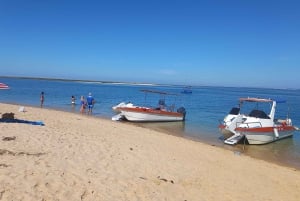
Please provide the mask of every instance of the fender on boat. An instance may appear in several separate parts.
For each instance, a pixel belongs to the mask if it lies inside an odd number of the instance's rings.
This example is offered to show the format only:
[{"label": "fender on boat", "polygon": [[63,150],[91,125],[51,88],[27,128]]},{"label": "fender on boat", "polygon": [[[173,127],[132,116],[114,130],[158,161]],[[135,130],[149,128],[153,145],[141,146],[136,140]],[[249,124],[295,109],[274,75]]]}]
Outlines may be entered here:
[{"label": "fender on boat", "polygon": [[280,137],[279,136],[278,129],[276,128],[274,128],[274,133],[276,138]]}]

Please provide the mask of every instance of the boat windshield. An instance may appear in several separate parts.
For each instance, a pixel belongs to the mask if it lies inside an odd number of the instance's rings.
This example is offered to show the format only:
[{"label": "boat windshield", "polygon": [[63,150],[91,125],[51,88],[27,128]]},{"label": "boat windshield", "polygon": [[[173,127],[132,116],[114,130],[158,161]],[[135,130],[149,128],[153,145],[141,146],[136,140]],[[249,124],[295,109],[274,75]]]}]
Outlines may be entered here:
[{"label": "boat windshield", "polygon": [[252,110],[249,115],[250,117],[254,117],[264,119],[270,119],[270,118],[264,111],[258,110]]},{"label": "boat windshield", "polygon": [[234,107],[230,110],[229,114],[236,115],[238,115],[240,111],[240,108]]}]

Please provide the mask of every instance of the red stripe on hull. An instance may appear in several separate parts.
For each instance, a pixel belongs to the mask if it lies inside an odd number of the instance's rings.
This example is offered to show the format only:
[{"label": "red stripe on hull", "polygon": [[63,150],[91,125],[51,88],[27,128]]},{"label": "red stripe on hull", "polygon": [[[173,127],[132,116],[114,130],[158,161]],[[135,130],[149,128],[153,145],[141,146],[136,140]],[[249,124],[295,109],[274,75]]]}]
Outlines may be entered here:
[{"label": "red stripe on hull", "polygon": [[142,108],[138,107],[140,108],[119,108],[119,110],[123,111],[136,112],[141,113],[154,114],[158,115],[175,116],[182,117],[183,115],[182,113],[172,112],[160,110],[158,110],[147,108]]},{"label": "red stripe on hull", "polygon": [[235,130],[239,132],[274,132],[272,131],[276,128],[279,132],[286,131],[292,131],[296,129],[292,126],[280,126],[278,127],[267,127],[251,128],[236,128]]}]

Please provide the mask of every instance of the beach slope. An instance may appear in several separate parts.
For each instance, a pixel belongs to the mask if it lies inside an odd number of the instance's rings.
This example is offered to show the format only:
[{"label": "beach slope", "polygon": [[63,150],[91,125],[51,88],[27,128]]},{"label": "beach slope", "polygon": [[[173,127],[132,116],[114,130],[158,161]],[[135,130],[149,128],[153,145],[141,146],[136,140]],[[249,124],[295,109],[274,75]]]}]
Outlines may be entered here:
[{"label": "beach slope", "polygon": [[141,201],[145,200],[196,201],[227,200],[260,201],[273,200],[298,201],[300,197],[300,175],[299,170],[281,166],[234,153],[220,148],[120,122],[116,122],[84,115],[40,108],[26,107],[26,112],[18,112],[19,105],[0,104],[0,113],[15,113],[15,118],[30,121],[44,121],[44,126],[22,123],[0,123],[0,200],[17,200],[28,201],[37,200],[44,201],[52,200],[93,201],[97,200],[106,201]]}]

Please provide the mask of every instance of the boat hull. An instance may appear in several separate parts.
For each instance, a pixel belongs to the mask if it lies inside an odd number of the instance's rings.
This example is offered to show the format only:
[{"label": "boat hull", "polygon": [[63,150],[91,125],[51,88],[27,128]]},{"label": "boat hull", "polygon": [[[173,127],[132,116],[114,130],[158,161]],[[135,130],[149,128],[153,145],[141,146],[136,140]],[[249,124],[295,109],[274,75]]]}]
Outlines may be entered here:
[{"label": "boat hull", "polygon": [[219,129],[222,134],[225,140],[231,137],[236,134],[235,129],[236,127],[240,125],[244,116],[245,115],[240,114],[236,115],[237,114],[230,114],[226,116],[223,121],[219,126]]},{"label": "boat hull", "polygon": [[143,122],[163,122],[178,121],[182,121],[185,119],[185,115],[181,113],[175,112],[171,112],[153,109],[147,108],[120,108],[121,112],[121,113],[128,121]]},{"label": "boat hull", "polygon": [[[287,102],[283,100],[279,101],[270,99],[255,98],[239,98],[239,107],[235,108],[235,106],[224,119],[223,125],[220,129],[224,136],[229,135],[231,131],[234,135],[226,140],[226,137],[224,143],[231,144],[236,144],[241,140],[246,138],[249,144],[265,144],[279,140],[285,138],[293,136],[294,131],[298,129],[292,125],[292,121],[288,118],[284,119],[275,119],[275,115],[276,107],[277,103],[283,103]],[[255,107],[249,113],[245,114],[240,114],[240,107],[246,102],[254,103]],[[267,104],[271,105],[270,111],[267,113],[263,110],[259,109],[258,104]],[[265,109],[267,108],[261,107]]]},{"label": "boat hull", "polygon": [[220,126],[219,124],[219,129],[221,133],[222,134],[224,139],[227,139],[234,135],[233,131],[232,133],[228,128],[227,129],[225,125],[221,124]]},{"label": "boat hull", "polygon": [[289,137],[292,137],[295,130],[296,129],[292,126],[288,126],[284,128],[280,127],[257,128],[249,129],[240,129],[238,130],[243,136],[244,134],[249,144],[257,145],[261,144],[265,144],[273,142],[279,140]]}]

